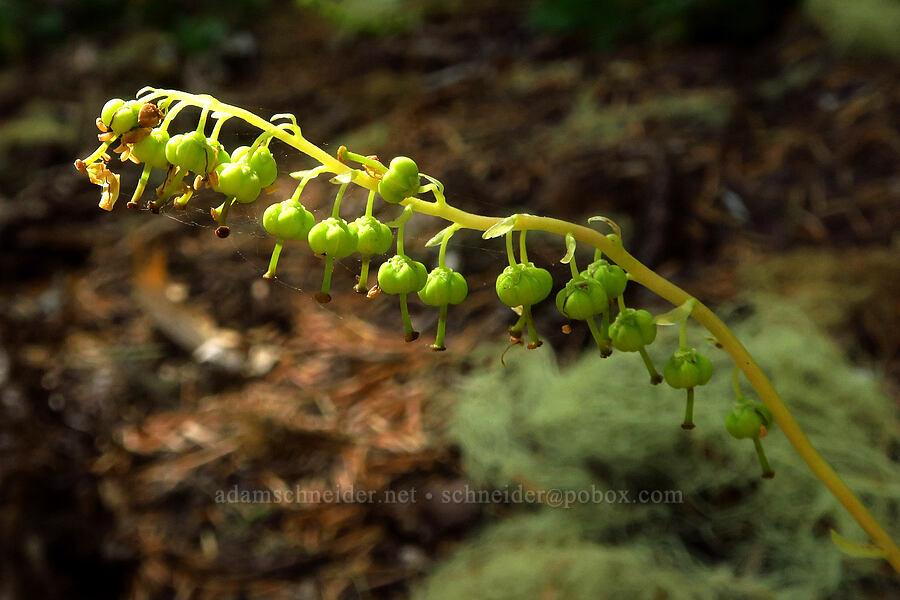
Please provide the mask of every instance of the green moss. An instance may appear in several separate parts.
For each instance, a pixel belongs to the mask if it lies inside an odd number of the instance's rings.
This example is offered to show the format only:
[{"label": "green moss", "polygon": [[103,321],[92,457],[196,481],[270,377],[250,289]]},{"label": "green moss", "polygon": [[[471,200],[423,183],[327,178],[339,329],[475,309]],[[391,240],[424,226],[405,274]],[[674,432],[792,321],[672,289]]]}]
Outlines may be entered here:
[{"label": "green moss", "polygon": [[0,155],[14,147],[30,147],[47,145],[62,146],[69,146],[76,141],[78,134],[77,128],[69,121],[62,119],[53,106],[43,101],[34,101],[26,105],[17,116],[4,122],[0,127]]},{"label": "green moss", "polygon": [[642,123],[652,120],[682,129],[697,129],[703,131],[719,131],[731,120],[734,98],[729,92],[722,90],[710,90],[688,91],[680,94],[648,99],[625,105],[601,106],[594,100],[591,91],[585,90],[578,96],[570,113],[555,135],[555,144],[559,149],[572,148],[577,139],[584,148],[605,148],[613,146],[634,135]]},{"label": "green moss", "polygon": [[826,34],[838,49],[852,54],[894,57],[900,56],[900,4],[897,0],[807,0],[805,8],[807,13]]},{"label": "green moss", "polygon": [[358,0],[325,1],[321,0],[296,0],[299,6],[312,10],[348,33],[360,33],[378,35],[384,35],[408,31],[420,21],[421,15],[420,11],[407,7],[409,3],[404,0],[385,0],[377,2]]},{"label": "green moss", "polygon": [[622,598],[654,600],[660,598],[675,600],[726,598],[734,599],[756,597],[765,591],[765,587],[749,578],[734,577],[722,569],[697,565],[691,570],[661,563],[651,547],[637,544],[612,545],[589,542],[571,533],[570,520],[557,513],[547,511],[540,515],[512,519],[493,528],[468,546],[434,575],[414,597],[421,599],[452,599],[475,598],[482,600],[530,599],[541,600],[548,598],[601,600]]},{"label": "green moss", "polygon": [[[594,352],[560,372],[550,352],[523,352],[507,357],[508,367],[474,377],[463,391],[450,432],[461,446],[465,467],[474,485],[499,487],[521,483],[547,490],[627,490],[633,499],[640,490],[680,490],[684,502],[668,504],[577,504],[567,509],[539,508],[533,516],[502,523],[467,545],[433,575],[417,597],[424,599],[486,597],[484,589],[515,590],[505,598],[610,598],[629,597],[708,598],[796,598],[849,597],[857,594],[856,580],[875,577],[879,562],[844,558],[828,537],[829,526],[852,539],[865,540],[865,536],[775,429],[764,441],[777,478],[762,482],[751,442],[730,439],[722,424],[734,401],[730,386],[730,361],[720,352],[709,349],[717,371],[709,385],[697,391],[696,429],[687,433],[679,427],[685,397],[676,390],[648,386],[641,361],[620,353],[604,361]],[[849,365],[840,352],[799,310],[760,302],[759,312],[735,325],[736,333],[764,367],[812,441],[889,530],[899,530],[900,468],[885,452],[899,440],[895,406],[874,374]],[[675,328],[662,332],[650,352],[659,364],[678,343]],[[557,595],[541,595],[548,588]]]}]

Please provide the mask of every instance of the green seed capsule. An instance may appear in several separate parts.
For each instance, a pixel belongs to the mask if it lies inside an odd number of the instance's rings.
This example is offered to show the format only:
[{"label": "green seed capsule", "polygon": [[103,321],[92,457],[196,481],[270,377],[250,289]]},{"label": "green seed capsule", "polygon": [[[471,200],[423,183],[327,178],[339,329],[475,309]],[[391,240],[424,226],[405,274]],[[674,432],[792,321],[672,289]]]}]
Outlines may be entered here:
[{"label": "green seed capsule", "polygon": [[637,310],[628,308],[618,314],[617,319],[609,326],[609,333],[614,347],[620,351],[629,352],[637,352],[654,341],[657,334],[657,327],[651,314],[647,311],[642,309]]},{"label": "green seed capsule", "polygon": [[306,241],[311,228],[315,225],[315,218],[299,201],[288,199],[269,206],[263,214],[263,226],[269,234],[280,238]]},{"label": "green seed capsule", "polygon": [[556,304],[559,311],[568,318],[578,320],[586,320],[609,309],[607,296],[602,285],[596,281],[587,277],[579,275],[568,282],[564,288],[559,291],[556,297]]},{"label": "green seed capsule", "polygon": [[428,275],[424,287],[417,292],[423,303],[429,306],[439,307],[451,304],[459,304],[466,298],[468,291],[467,283],[463,275],[447,267],[437,266]]},{"label": "green seed capsule", "polygon": [[674,353],[665,366],[663,374],[666,382],[673,388],[691,388],[704,385],[709,381],[712,375],[712,365],[708,358],[700,354],[694,349],[680,349]]},{"label": "green seed capsule", "polygon": [[124,106],[125,102],[123,99],[117,98],[113,98],[106,102],[101,111],[101,122],[107,127],[109,128],[117,111]]},{"label": "green seed capsule", "polygon": [[538,303],[545,299],[551,292],[553,285],[552,277],[546,269],[540,268],[529,262],[525,264],[520,263],[506,267],[496,281],[495,288],[501,302],[511,307],[522,306],[530,306]]},{"label": "green seed capsule", "polygon": [[277,164],[271,152],[267,147],[260,145],[255,150],[252,155],[249,155],[250,147],[246,146],[242,146],[235,149],[231,155],[232,162],[244,162],[256,172],[263,188],[273,184],[277,178],[278,169]]},{"label": "green seed capsule", "polygon": [[210,138],[206,138],[208,144],[215,150],[217,166],[228,163],[233,162],[229,154],[221,143],[217,140]]},{"label": "green seed capsule", "polygon": [[209,139],[202,133],[198,131],[172,136],[166,146],[166,159],[172,164],[197,174],[204,175],[214,170],[218,163],[218,149],[211,144]]},{"label": "green seed capsule", "polygon": [[380,266],[378,273],[378,283],[381,290],[387,294],[398,295],[403,295],[417,292],[425,286],[427,279],[427,271],[423,263],[416,261],[405,255],[395,255]]},{"label": "green seed capsule", "polygon": [[388,251],[393,242],[393,234],[390,228],[371,216],[361,216],[349,225],[350,230],[356,234],[358,239],[357,250],[364,257],[383,254]]},{"label": "green seed capsule", "polygon": [[408,197],[413,196],[418,192],[420,185],[420,180],[418,168],[415,162],[407,157],[396,157],[391,161],[387,171],[378,185],[378,191],[384,200],[390,203],[398,203]]},{"label": "green seed capsule", "polygon": [[625,271],[621,267],[611,264],[602,258],[590,264],[581,274],[594,280],[602,285],[606,294],[609,299],[615,298],[623,294],[627,285],[627,276]]},{"label": "green seed capsule", "polygon": [[259,179],[255,172],[245,164],[237,163],[226,163],[215,168],[219,180],[213,189],[230,197],[234,197],[239,203],[252,203],[258,198],[261,188]]},{"label": "green seed capsule", "polygon": [[120,135],[125,133],[138,126],[138,121],[141,105],[135,101],[124,101],[120,99],[112,99],[106,103],[101,111],[101,122],[116,134]]},{"label": "green seed capsule", "polygon": [[332,258],[344,258],[355,252],[357,245],[357,237],[350,229],[346,221],[340,218],[330,217],[313,226],[310,230],[307,239],[310,247],[314,253],[323,254]]},{"label": "green seed capsule", "polygon": [[166,157],[166,147],[170,138],[168,132],[158,129],[153,129],[148,136],[133,145],[132,149],[132,153],[138,160],[149,165],[154,168],[164,169],[168,167],[169,163]]},{"label": "green seed capsule", "polygon": [[435,341],[430,347],[435,351],[445,350],[445,342],[448,305],[461,303],[466,297],[468,293],[468,288],[465,278],[460,274],[445,266],[438,266],[429,273],[424,287],[417,292],[423,303],[430,306],[439,307],[440,310]]},{"label": "green seed capsule", "polygon": [[731,436],[737,439],[759,438],[763,427],[768,427],[772,420],[771,414],[763,404],[741,402],[734,405],[732,412],[726,417],[725,426]]}]

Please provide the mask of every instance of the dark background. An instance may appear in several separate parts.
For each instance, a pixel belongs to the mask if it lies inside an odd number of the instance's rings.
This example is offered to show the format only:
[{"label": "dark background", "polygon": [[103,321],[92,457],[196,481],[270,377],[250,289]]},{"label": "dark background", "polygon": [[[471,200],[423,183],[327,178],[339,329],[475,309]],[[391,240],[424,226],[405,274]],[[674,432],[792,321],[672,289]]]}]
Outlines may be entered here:
[{"label": "dark background", "polygon": [[[337,506],[254,508],[235,528],[212,499],[214,491],[240,485],[327,487],[337,484],[375,490],[451,486],[461,481],[457,453],[440,435],[446,385],[480,364],[472,352],[487,340],[503,341],[509,314],[493,297],[493,279],[505,259],[502,247],[469,232],[455,236],[450,259],[469,276],[471,299],[451,312],[450,352],[426,352],[435,316],[413,307],[423,340],[404,345],[395,303],[383,296],[370,302],[350,292],[358,262],[347,258],[336,267],[334,303],[322,309],[312,299],[322,267],[298,245],[287,247],[274,285],[261,281],[271,246],[258,221],[268,199],[235,210],[234,236],[218,241],[207,213],[217,196],[207,189],[184,211],[130,212],[120,203],[111,215],[97,209],[98,191],[71,164],[94,149],[94,121],[107,98],[129,97],[146,84],[209,94],[267,117],[288,110],[297,115],[305,137],[332,152],[342,143],[363,154],[408,155],[445,184],[450,203],[481,214],[534,213],[577,221],[602,213],[621,223],[631,253],[715,307],[749,289],[788,296],[825,327],[856,363],[900,376],[897,226],[900,215],[900,76],[896,2],[863,1],[857,13],[835,2],[646,2],[409,2],[198,2],[189,10],[173,2],[0,2],[0,598],[313,598],[402,597],[423,572],[488,517],[473,508]],[[561,336],[562,319],[547,309],[537,319],[564,360],[589,344],[584,332]],[[567,275],[558,241],[533,235],[531,253],[561,280]],[[311,164],[274,142],[281,172],[279,200],[290,190],[289,172]],[[411,253],[427,256],[421,244],[444,225],[419,216],[409,225]],[[327,185],[311,185],[304,200],[320,219],[328,210]],[[250,130],[225,126],[227,147],[253,139]],[[366,196],[358,190],[345,200],[345,214],[360,211]],[[130,196],[138,172],[123,166],[123,196]],[[629,300],[663,308],[638,292]]]}]

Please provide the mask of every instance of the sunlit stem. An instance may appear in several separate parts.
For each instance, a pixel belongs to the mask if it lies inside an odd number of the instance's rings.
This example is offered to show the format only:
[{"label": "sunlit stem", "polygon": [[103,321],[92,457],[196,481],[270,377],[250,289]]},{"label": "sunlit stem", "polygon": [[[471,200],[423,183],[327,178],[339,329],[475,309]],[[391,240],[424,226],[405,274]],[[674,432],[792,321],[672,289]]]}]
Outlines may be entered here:
[{"label": "sunlit stem", "polygon": [[416,195],[424,194],[429,192],[433,192],[437,196],[437,187],[433,184],[429,184],[422,186],[420,186],[416,192]]},{"label": "sunlit stem", "polygon": [[218,140],[218,137],[224,124],[227,120],[231,118],[231,115],[226,115],[217,119],[211,134],[210,138],[214,140]]},{"label": "sunlit stem", "polygon": [[686,389],[687,395],[684,420],[682,427],[683,429],[688,430],[693,429],[695,426],[693,422],[694,396],[694,388],[692,387]]},{"label": "sunlit stem", "polygon": [[733,370],[733,376],[732,381],[734,393],[737,398],[739,402],[746,402],[740,387],[739,378],[740,370],[736,365]]},{"label": "sunlit stem", "polygon": [[145,86],[138,91],[135,96],[137,100],[141,100],[144,95],[152,93],[157,90],[151,86]]},{"label": "sunlit stem", "polygon": [[176,208],[181,209],[185,207],[188,203],[192,196],[194,192],[193,188],[188,188],[183,194],[174,200],[173,204]]},{"label": "sunlit stem", "polygon": [[269,140],[272,138],[273,134],[272,132],[264,131],[256,138],[248,151],[247,156],[252,156],[259,146],[266,144],[267,145]]},{"label": "sunlit stem", "polygon": [[651,379],[651,384],[656,385],[662,381],[662,377],[656,370],[646,350],[646,346],[642,346],[638,351],[647,369]]},{"label": "sunlit stem", "polygon": [[368,167],[380,173],[385,173],[389,169],[383,164],[377,160],[347,150],[342,153],[342,157],[359,163]]},{"label": "sunlit stem", "polygon": [[[275,126],[278,130],[287,132],[292,135],[300,132],[299,128],[296,124],[290,123],[280,123]],[[274,132],[269,136],[274,138]],[[266,144],[267,146],[269,142],[267,140]]]},{"label": "sunlit stem", "polygon": [[325,295],[329,294],[330,288],[333,269],[333,257],[330,255],[326,255],[325,260],[325,265],[322,285],[321,288],[321,293]]},{"label": "sunlit stem", "polygon": [[594,256],[594,260],[595,262],[601,259],[602,257],[602,251],[600,248],[596,248],[595,251]]},{"label": "sunlit stem", "polygon": [[356,292],[365,293],[368,288],[368,275],[371,258],[370,256],[364,256],[362,259],[359,280],[356,287]]},{"label": "sunlit stem", "polygon": [[345,192],[350,182],[341,184],[334,201],[332,213],[332,218],[340,218],[339,213],[342,200]]},{"label": "sunlit stem", "polygon": [[404,249],[404,241],[405,221],[398,226],[396,238],[396,249],[397,255],[405,256]]},{"label": "sunlit stem", "polygon": [[574,255],[570,258],[569,264],[570,270],[573,278],[578,278],[579,272],[576,261]]},{"label": "sunlit stem", "polygon": [[446,324],[448,309],[448,305],[441,305],[440,310],[436,336],[434,344],[432,345],[432,349],[441,350],[445,349],[445,338]]},{"label": "sunlit stem", "polygon": [[423,173],[420,174],[420,175],[435,185],[437,190],[440,192],[442,197],[444,188],[443,184],[435,178]]},{"label": "sunlit stem", "polygon": [[145,164],[133,195],[128,205],[131,206],[136,206],[146,188],[152,168],[150,164]]},{"label": "sunlit stem", "polygon": [[521,314],[515,324],[512,325],[508,330],[511,337],[520,338],[523,330],[525,326],[525,315]]},{"label": "sunlit stem", "polygon": [[526,238],[527,230],[523,229],[520,233],[520,239],[519,237],[520,245],[520,260],[523,264],[528,262],[527,250],[526,245]]},{"label": "sunlit stem", "polygon": [[271,255],[268,269],[263,276],[266,279],[271,279],[275,277],[277,265],[284,243],[284,238],[278,237]]},{"label": "sunlit stem", "polygon": [[513,248],[512,231],[506,233],[506,248],[509,264],[511,266],[516,266],[516,261]]},{"label": "sunlit stem", "polygon": [[295,190],[290,197],[290,200],[295,202],[298,201],[306,184],[309,180],[305,179],[300,181],[296,187]]},{"label": "sunlit stem", "polygon": [[446,267],[446,251],[449,240],[452,234],[448,233],[443,239],[440,246],[439,257],[439,267]]},{"label": "sunlit stem", "polygon": [[306,185],[319,174],[324,171],[324,167],[320,166],[310,171],[301,179],[292,195],[290,199],[293,201],[298,201]]},{"label": "sunlit stem", "polygon": [[434,186],[432,191],[436,200],[439,205],[446,205],[446,199],[444,195],[444,187],[442,183],[436,179],[430,176],[425,174],[420,175],[431,182]]},{"label": "sunlit stem", "polygon": [[771,468],[768,462],[759,437],[754,437],[753,440],[762,471],[762,477],[768,479],[774,477],[774,472]]},{"label": "sunlit stem", "polygon": [[269,121],[274,122],[281,119],[286,119],[290,121],[290,123],[277,124],[277,127],[288,132],[293,135],[295,135],[299,138],[302,137],[301,130],[294,115],[290,113],[281,113],[271,116]]},{"label": "sunlit stem", "polygon": [[625,296],[621,295],[617,297],[618,305],[620,312],[623,313],[625,312],[627,308],[625,304],[624,297]]},{"label": "sunlit stem", "polygon": [[375,190],[370,190],[367,200],[365,211],[365,216],[371,217],[373,213],[374,203],[376,193]]},{"label": "sunlit stem", "polygon": [[407,340],[411,341],[417,337],[412,325],[408,309],[407,298],[407,294],[400,294],[399,298],[402,318]]},{"label": "sunlit stem", "polygon": [[201,133],[205,135],[205,129],[206,123],[210,110],[210,104],[205,104],[202,109],[201,112],[196,129],[196,131]]},{"label": "sunlit stem", "polygon": [[174,98],[151,88],[150,91],[144,90],[138,95],[138,99],[143,103],[152,102],[154,99],[159,98],[156,104],[158,108],[164,116],[175,100]]},{"label": "sunlit stem", "polygon": [[606,346],[607,342],[603,337],[600,331],[598,330],[595,319],[593,315],[592,315],[586,320],[590,331],[594,339],[598,346],[602,349]]},{"label": "sunlit stem", "polygon": [[90,164],[98,160],[106,151],[111,144],[116,140],[118,136],[114,136],[114,137],[107,141],[100,144],[100,145],[91,155],[84,159],[84,164]]},{"label": "sunlit stem", "polygon": [[179,102],[170,108],[167,113],[162,123],[159,127],[159,129],[166,132],[173,119],[186,107],[191,105],[183,101],[179,101]]},{"label": "sunlit stem", "polygon": [[523,316],[528,330],[529,340],[529,348],[536,348],[542,344],[534,324],[530,305],[522,305]]},{"label": "sunlit stem", "polygon": [[227,223],[227,218],[229,210],[236,198],[232,197],[227,199],[221,204],[217,208],[213,209],[213,216],[218,224],[224,227]]}]

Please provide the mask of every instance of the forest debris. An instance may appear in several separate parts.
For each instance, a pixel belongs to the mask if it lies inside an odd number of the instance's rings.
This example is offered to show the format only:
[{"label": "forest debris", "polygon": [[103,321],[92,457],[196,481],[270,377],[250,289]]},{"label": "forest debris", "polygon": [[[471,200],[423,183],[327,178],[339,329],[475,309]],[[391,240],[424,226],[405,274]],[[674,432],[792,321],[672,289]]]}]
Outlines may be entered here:
[{"label": "forest debris", "polygon": [[237,374],[244,370],[246,356],[239,350],[242,340],[238,332],[218,328],[207,315],[182,304],[171,301],[166,293],[169,288],[168,274],[166,268],[166,254],[163,248],[156,246],[149,249],[148,253],[139,252],[145,259],[137,268],[134,279],[134,297],[137,304],[164,335],[191,355],[201,364],[210,364],[221,370]]}]

